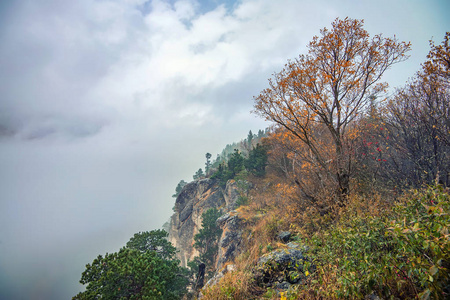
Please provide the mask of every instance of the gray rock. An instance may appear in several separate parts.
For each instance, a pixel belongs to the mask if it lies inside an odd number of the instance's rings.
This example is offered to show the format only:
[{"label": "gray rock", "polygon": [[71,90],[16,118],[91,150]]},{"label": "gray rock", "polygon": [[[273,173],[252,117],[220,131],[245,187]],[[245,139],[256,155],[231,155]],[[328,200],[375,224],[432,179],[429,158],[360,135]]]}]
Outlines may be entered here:
[{"label": "gray rock", "polygon": [[268,263],[266,262],[272,261],[278,264],[283,265],[305,259],[303,256],[303,252],[299,250],[295,249],[278,249],[261,257],[258,261],[258,265]]},{"label": "gray rock", "polygon": [[292,285],[288,282],[286,281],[282,281],[284,282],[278,283],[274,286],[278,289],[284,290],[288,290]]},{"label": "gray rock", "polygon": [[224,192],[224,197],[226,204],[227,210],[232,210],[236,208],[236,203],[239,198],[238,185],[236,181],[234,180],[229,180],[226,185]]},{"label": "gray rock", "polygon": [[[305,276],[303,272],[303,265],[307,258],[305,258],[302,251],[291,248],[286,249],[278,249],[262,256],[259,259],[256,266],[253,271],[254,277],[257,284],[264,287],[273,286],[280,286],[275,282],[285,282],[289,284],[300,284]],[[285,283],[284,286],[288,286]]]},{"label": "gray rock", "polygon": [[225,248],[229,246],[232,242],[239,238],[240,238],[240,234],[238,232],[232,231],[228,231],[226,232],[225,232],[222,238],[219,243],[220,247]]},{"label": "gray rock", "polygon": [[289,242],[287,245],[287,247],[294,249],[299,249],[300,247],[300,245],[292,242]]},{"label": "gray rock", "polygon": [[198,232],[201,227],[202,217],[203,212],[211,208],[215,208],[224,207],[226,203],[222,192],[215,181],[207,178],[189,183],[183,188],[176,200],[173,214],[170,221],[169,236],[169,241],[178,249],[177,258],[180,259],[182,266],[186,267],[188,261],[198,255],[198,251],[193,248],[193,244],[194,237]]},{"label": "gray rock", "polygon": [[191,200],[183,209],[180,214],[179,217],[180,222],[184,222],[187,218],[191,216],[193,209],[193,203]]},{"label": "gray rock", "polygon": [[277,237],[284,243],[286,243],[290,240],[291,236],[291,232],[287,231],[282,231],[284,232],[279,233]]},{"label": "gray rock", "polygon": [[374,293],[369,294],[371,295],[366,295],[364,299],[367,300],[382,300],[379,296]]},{"label": "gray rock", "polygon": [[216,220],[216,222],[219,227],[223,227],[225,224],[229,219],[232,215],[232,213],[235,213],[235,211],[230,211],[232,212],[229,212],[223,215]]},{"label": "gray rock", "polygon": [[232,211],[224,215],[217,220],[217,224],[223,229],[223,232],[219,242],[219,247],[217,261],[217,268],[220,269],[225,263],[233,260],[238,255],[239,251],[239,247],[242,241],[242,221],[236,211]]}]

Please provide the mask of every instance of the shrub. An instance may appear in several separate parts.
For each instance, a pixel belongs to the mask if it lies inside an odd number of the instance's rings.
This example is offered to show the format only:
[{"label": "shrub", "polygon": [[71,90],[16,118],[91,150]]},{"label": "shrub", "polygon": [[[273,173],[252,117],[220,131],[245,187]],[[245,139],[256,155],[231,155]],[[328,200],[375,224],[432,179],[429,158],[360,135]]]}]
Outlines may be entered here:
[{"label": "shrub", "polygon": [[378,216],[367,216],[362,214],[349,218],[344,217],[335,226],[314,235],[309,240],[312,251],[311,255],[317,268],[311,283],[316,289],[316,294],[329,298],[361,298],[372,293],[385,297],[416,298],[427,299],[431,298],[438,299],[448,297],[450,252],[449,227],[450,222],[449,211],[449,195],[440,187],[431,187],[422,191],[417,191],[409,197],[405,197],[388,213]]}]

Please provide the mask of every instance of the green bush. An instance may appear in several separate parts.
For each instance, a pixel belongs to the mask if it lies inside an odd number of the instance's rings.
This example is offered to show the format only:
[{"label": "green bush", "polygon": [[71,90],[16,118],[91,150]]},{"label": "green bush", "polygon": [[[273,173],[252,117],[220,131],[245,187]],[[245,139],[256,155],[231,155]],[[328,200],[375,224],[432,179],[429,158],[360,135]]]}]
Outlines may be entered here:
[{"label": "green bush", "polygon": [[175,248],[165,239],[167,234],[163,229],[135,234],[130,240],[125,247],[114,253],[98,256],[91,264],[87,264],[79,283],[86,285],[86,290],[73,297],[72,299],[181,299],[186,292],[187,278],[187,270],[180,266],[180,261],[175,258]]},{"label": "green bush", "polygon": [[444,192],[442,186],[430,188],[422,192],[416,192],[408,203],[395,207],[394,211],[397,218],[391,221],[387,233],[393,240],[397,246],[398,251],[394,253],[393,258],[397,263],[396,267],[402,275],[406,277],[409,281],[414,282],[421,298],[427,298],[431,296],[437,299],[448,297],[450,284],[449,278],[450,256],[450,237],[449,233],[450,219],[450,199],[449,194]]},{"label": "green bush", "polygon": [[387,213],[383,216],[358,216],[350,218],[342,218],[342,221],[332,228],[316,234],[309,240],[316,269],[312,282],[319,285],[327,284],[327,288],[322,290],[322,296],[333,298],[362,298],[366,295],[374,293],[384,298],[399,297],[399,298],[442,299],[449,296],[449,275],[450,251],[449,228],[450,221],[449,212],[449,195],[440,187],[431,187],[422,191],[416,191],[411,197],[396,205],[391,212]]}]

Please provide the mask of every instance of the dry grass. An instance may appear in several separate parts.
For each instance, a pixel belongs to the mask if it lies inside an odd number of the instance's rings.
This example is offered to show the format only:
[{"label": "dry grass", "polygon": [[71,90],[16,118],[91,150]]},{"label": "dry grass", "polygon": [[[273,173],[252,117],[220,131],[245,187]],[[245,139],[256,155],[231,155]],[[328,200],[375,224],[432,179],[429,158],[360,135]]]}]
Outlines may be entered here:
[{"label": "dry grass", "polygon": [[254,288],[251,283],[251,274],[238,269],[238,270],[225,274],[217,284],[211,287],[208,287],[203,290],[202,291],[204,297],[202,299],[214,300],[237,299],[250,299],[254,298]]},{"label": "dry grass", "polygon": [[254,178],[252,183],[254,187],[250,192],[250,200],[248,205],[239,207],[237,210],[240,218],[244,220],[245,227],[243,231],[242,239],[242,246],[243,252],[237,257],[233,263],[237,271],[227,273],[215,286],[207,288],[203,291],[204,299],[254,299],[260,297],[265,290],[255,285],[252,279],[252,270],[261,256],[276,248],[285,247],[285,245],[278,242],[276,236],[280,231],[289,230],[292,232],[295,227],[298,228],[295,221],[300,213],[297,201],[295,201],[295,189],[285,183],[277,182],[270,175],[262,179]]}]

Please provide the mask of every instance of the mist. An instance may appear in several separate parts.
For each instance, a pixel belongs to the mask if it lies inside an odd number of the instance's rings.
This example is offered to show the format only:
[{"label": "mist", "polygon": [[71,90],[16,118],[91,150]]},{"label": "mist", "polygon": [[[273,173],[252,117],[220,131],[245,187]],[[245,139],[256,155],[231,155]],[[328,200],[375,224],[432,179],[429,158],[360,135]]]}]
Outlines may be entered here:
[{"label": "mist", "polygon": [[288,60],[306,52],[307,43],[325,27],[330,27],[334,18],[365,18],[365,27],[371,35],[379,33],[412,42],[411,59],[388,70],[384,79],[394,88],[400,87],[418,71],[428,52],[430,38],[439,44],[450,24],[446,13],[450,8],[447,1],[372,1],[346,2],[285,0],[281,1],[253,0],[236,1],[156,0],[81,1],[23,0],[0,3],[0,159],[0,299],[68,299],[84,289],[79,282],[86,265],[99,255],[118,251],[137,232],[161,228],[171,215],[175,199],[171,197],[179,180],[191,181],[195,171],[204,167],[207,151],[215,157],[226,145],[245,138],[250,130],[256,132],[271,125],[251,113],[254,96],[267,87],[267,79],[275,72],[280,71]]}]

